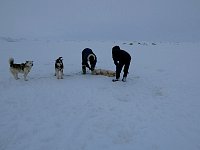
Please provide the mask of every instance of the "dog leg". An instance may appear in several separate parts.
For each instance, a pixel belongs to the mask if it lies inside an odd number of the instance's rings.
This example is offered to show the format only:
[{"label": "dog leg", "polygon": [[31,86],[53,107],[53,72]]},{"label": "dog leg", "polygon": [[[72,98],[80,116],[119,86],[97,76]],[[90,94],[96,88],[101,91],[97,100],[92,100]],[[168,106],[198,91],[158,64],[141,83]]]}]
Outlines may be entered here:
[{"label": "dog leg", "polygon": [[56,75],[57,79],[59,79],[59,72],[57,72]]},{"label": "dog leg", "polygon": [[55,69],[55,73],[54,76],[57,76],[57,69]]},{"label": "dog leg", "polygon": [[14,78],[17,80],[20,79],[17,74],[16,76],[15,74]]},{"label": "dog leg", "polygon": [[61,79],[62,74],[60,70],[58,72],[58,79]]},{"label": "dog leg", "polygon": [[55,73],[54,76],[57,76],[57,69],[55,69]]},{"label": "dog leg", "polygon": [[60,79],[60,71],[58,70],[57,69],[56,74],[57,79]]},{"label": "dog leg", "polygon": [[62,70],[59,70],[58,73],[58,79],[63,79],[63,74]]},{"label": "dog leg", "polygon": [[21,79],[18,77],[18,73],[13,73],[13,75],[16,80]]},{"label": "dog leg", "polygon": [[63,79],[64,73],[63,72],[63,68],[61,71],[61,79]]},{"label": "dog leg", "polygon": [[27,81],[28,81],[27,77],[27,73],[24,73],[24,80]]}]

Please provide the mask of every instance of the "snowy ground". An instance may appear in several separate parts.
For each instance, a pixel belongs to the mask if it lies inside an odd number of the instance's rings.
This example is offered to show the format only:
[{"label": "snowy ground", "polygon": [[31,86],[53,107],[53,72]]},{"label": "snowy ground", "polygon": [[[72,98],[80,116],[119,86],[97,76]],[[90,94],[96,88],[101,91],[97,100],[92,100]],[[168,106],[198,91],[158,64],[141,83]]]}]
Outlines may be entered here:
[{"label": "snowy ground", "polygon": [[[0,150],[123,150],[155,150],[159,149],[166,150],[200,150],[200,89],[200,72],[199,68],[200,62],[200,43],[167,43],[155,42],[156,46],[150,42],[120,41],[122,42],[100,41],[55,41],[15,39],[10,39],[0,38]],[[97,68],[115,70],[111,55],[111,47],[117,45],[126,50],[132,55],[132,60],[127,81],[126,83],[120,82],[113,83],[109,77],[90,75],[81,75],[81,51],[87,47],[92,48],[96,54],[98,58]],[[26,60],[34,60],[34,65],[28,77],[29,81],[24,81],[23,78],[16,80],[10,75],[8,61],[9,57],[15,58],[15,62],[20,63]],[[57,80],[54,75],[54,61],[58,56],[63,56],[65,68],[64,71],[65,75],[63,80]]]}]

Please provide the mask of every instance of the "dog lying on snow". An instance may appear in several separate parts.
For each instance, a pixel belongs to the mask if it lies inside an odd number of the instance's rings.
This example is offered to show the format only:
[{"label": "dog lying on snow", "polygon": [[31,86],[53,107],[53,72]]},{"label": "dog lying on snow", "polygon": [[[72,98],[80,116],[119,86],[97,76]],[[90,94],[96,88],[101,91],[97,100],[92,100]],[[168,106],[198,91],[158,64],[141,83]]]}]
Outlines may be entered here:
[{"label": "dog lying on snow", "polygon": [[63,71],[64,67],[63,63],[62,59],[63,61],[62,57],[60,57],[56,60],[55,65],[55,75],[57,78],[58,79],[63,79]]},{"label": "dog lying on snow", "polygon": [[96,70],[92,71],[92,74],[95,75],[102,75],[110,77],[114,77],[116,75],[115,71],[108,70],[102,69],[94,69]]},{"label": "dog lying on snow", "polygon": [[14,58],[10,58],[9,61],[10,67],[10,71],[16,80],[19,79],[18,74],[18,73],[22,73],[24,76],[24,80],[27,81],[27,78],[26,78],[29,72],[30,72],[33,65],[33,61],[26,61],[25,63],[17,64],[14,63]]}]

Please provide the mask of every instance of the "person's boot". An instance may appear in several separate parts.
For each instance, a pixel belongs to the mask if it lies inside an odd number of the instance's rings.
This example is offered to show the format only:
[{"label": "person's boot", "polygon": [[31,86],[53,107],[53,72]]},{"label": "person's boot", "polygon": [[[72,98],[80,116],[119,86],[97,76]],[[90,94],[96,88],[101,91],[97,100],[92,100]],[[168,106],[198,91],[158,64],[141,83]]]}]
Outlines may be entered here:
[{"label": "person's boot", "polygon": [[85,74],[86,74],[86,66],[84,65],[82,65],[82,73]]},{"label": "person's boot", "polygon": [[115,82],[120,80],[119,79],[114,79],[111,81]]},{"label": "person's boot", "polygon": [[126,77],[123,77],[122,81],[125,82],[126,82]]}]

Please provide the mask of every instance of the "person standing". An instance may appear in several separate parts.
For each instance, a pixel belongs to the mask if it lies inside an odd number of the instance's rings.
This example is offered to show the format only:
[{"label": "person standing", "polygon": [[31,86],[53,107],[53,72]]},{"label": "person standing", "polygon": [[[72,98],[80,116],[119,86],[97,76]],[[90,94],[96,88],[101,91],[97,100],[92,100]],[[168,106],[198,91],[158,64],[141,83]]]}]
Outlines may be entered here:
[{"label": "person standing", "polygon": [[116,66],[116,79],[111,80],[114,81],[112,82],[119,81],[120,77],[120,74],[123,67],[124,67],[124,72],[122,80],[124,82],[126,82],[126,80],[128,73],[129,68],[131,60],[131,57],[129,53],[124,50],[121,50],[119,46],[114,46],[112,49],[112,56],[114,63]]}]

